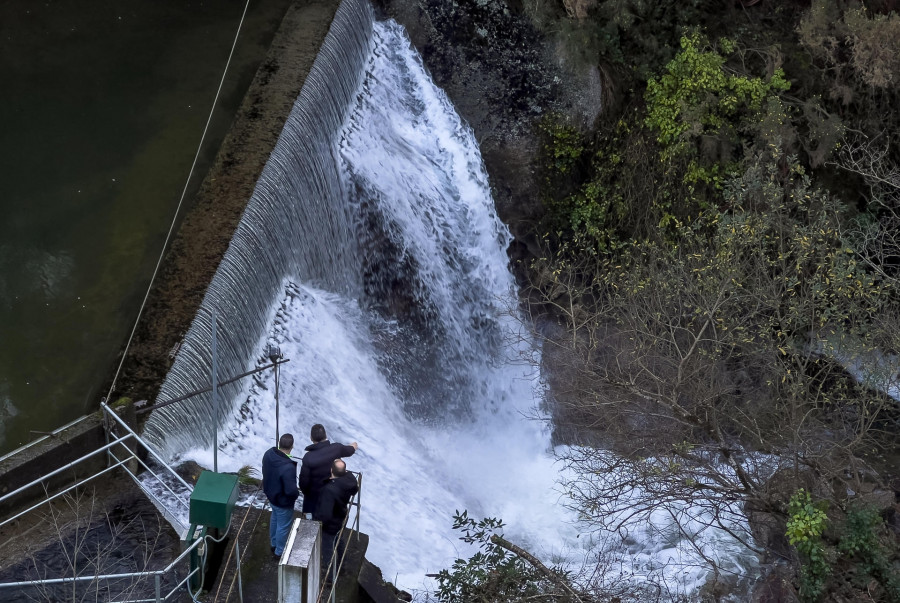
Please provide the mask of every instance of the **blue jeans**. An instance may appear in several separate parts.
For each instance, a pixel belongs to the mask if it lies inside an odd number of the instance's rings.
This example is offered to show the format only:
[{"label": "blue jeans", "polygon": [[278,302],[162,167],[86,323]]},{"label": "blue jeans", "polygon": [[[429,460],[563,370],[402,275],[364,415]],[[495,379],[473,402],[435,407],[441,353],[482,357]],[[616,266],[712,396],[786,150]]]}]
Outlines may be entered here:
[{"label": "blue jeans", "polygon": [[270,521],[270,538],[271,546],[275,548],[275,554],[279,556],[283,553],[289,531],[293,518],[293,507],[279,507],[272,504],[272,513]]}]

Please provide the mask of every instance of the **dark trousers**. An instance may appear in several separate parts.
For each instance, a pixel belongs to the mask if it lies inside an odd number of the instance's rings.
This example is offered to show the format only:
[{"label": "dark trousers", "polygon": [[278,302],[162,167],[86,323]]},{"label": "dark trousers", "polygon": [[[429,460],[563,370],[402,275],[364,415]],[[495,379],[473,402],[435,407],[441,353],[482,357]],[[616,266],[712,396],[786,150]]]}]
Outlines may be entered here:
[{"label": "dark trousers", "polygon": [[[336,573],[337,567],[340,563],[345,548],[343,541],[338,539],[338,533],[332,534],[322,531],[322,563],[321,570],[324,574],[327,570],[326,578],[329,578]],[[335,567],[332,569],[327,566],[334,560]]]}]

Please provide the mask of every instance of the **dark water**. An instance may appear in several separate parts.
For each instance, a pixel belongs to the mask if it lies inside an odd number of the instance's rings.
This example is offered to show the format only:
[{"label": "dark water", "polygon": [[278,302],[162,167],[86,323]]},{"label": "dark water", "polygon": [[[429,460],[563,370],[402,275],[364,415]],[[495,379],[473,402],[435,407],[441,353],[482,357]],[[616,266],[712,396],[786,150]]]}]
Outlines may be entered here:
[{"label": "dark water", "polygon": [[[3,0],[0,4],[0,424],[0,454],[39,436],[33,431],[49,431],[95,407],[133,324],[196,150],[244,5],[244,0],[191,1],[177,0]],[[291,0],[253,0],[250,7],[191,190],[199,184]]]}]

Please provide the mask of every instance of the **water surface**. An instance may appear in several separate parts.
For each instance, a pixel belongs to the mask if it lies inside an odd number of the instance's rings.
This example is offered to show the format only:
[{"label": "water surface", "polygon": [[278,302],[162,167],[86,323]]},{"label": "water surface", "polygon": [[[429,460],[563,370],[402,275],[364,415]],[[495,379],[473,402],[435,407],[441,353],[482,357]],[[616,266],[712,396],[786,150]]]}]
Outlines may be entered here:
[{"label": "water surface", "polygon": [[[118,352],[126,341],[187,177],[245,4],[243,0],[222,0],[201,2],[133,0],[67,0],[63,1],[5,0],[0,5],[0,283],[0,454],[95,408],[111,375]],[[252,1],[191,190],[198,186],[291,0]]]}]

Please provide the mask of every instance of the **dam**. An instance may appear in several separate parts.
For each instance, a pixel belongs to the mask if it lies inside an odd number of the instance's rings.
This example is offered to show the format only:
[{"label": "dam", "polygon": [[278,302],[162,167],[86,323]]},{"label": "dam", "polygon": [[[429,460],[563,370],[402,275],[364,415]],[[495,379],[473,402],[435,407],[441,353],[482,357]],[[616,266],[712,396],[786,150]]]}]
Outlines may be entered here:
[{"label": "dam", "polygon": [[[204,299],[203,308],[216,308],[220,374],[238,374],[264,362],[267,345],[276,344],[290,362],[281,369],[279,429],[304,439],[312,423],[323,423],[335,440],[360,442],[360,450],[347,464],[366,475],[363,524],[371,539],[369,558],[406,588],[423,587],[424,575],[445,568],[465,549],[450,529],[454,510],[501,516],[512,525],[530,525],[523,539],[542,544],[550,554],[563,555],[565,535],[575,536],[556,503],[555,470],[544,423],[526,417],[535,408],[537,383],[527,343],[512,345],[517,335],[516,293],[505,250],[511,238],[494,210],[487,177],[471,130],[463,123],[444,94],[434,86],[400,25],[376,20],[365,0],[344,1]],[[228,472],[258,461],[274,440],[274,382],[264,372],[251,383],[237,383],[221,388],[218,463]],[[209,394],[152,412],[143,435],[168,457],[212,466],[213,403]],[[198,312],[157,398],[163,401],[203,387],[209,380],[210,311]],[[520,486],[511,493],[510,474]]]}]

